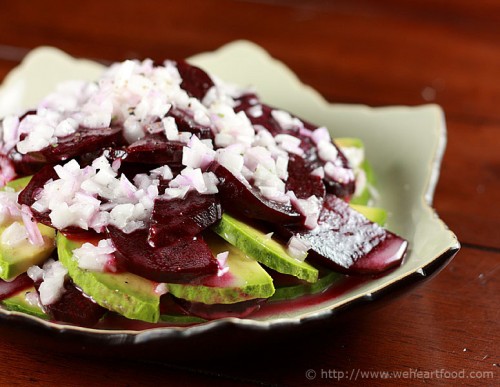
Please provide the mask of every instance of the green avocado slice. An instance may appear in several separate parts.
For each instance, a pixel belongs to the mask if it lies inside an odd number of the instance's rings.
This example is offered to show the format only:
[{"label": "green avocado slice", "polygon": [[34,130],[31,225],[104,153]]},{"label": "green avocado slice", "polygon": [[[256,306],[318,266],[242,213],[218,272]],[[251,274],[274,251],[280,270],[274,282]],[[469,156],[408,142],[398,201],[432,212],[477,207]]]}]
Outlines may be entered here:
[{"label": "green avocado slice", "polygon": [[[0,240],[0,278],[4,280],[9,281],[21,274],[27,271],[30,266],[37,265],[45,261],[51,254],[55,247],[55,230],[42,224],[37,224],[40,231],[44,242],[41,246],[32,245],[29,240],[13,246],[8,243],[4,243]],[[14,180],[8,183],[1,190],[3,191],[7,187],[16,191],[20,191],[29,183],[31,176],[26,177]],[[11,221],[9,224],[3,224],[0,228],[0,239],[5,230],[16,222],[18,227],[25,227],[20,221]]]},{"label": "green avocado slice", "polygon": [[291,275],[308,282],[315,282],[318,278],[318,270],[306,262],[294,258],[288,254],[286,247],[281,244],[259,230],[237,219],[226,213],[224,213],[221,220],[216,224],[212,228],[217,234],[255,260],[272,269],[281,273]]},{"label": "green avocado slice", "polygon": [[317,282],[313,283],[309,283],[289,286],[285,286],[277,287],[275,293],[269,300],[269,302],[281,301],[288,300],[292,300],[305,295],[320,293],[329,287],[330,285],[344,277],[342,274],[334,272],[328,272],[320,277]]},{"label": "green avocado slice", "polygon": [[109,310],[114,311],[128,318],[140,320],[148,322],[158,322],[160,314],[159,307],[160,295],[155,290],[157,283],[127,272],[117,273],[95,272],[83,269],[78,266],[78,262],[73,257],[73,250],[81,247],[84,242],[70,240],[61,233],[57,234],[57,244],[59,259],[62,264],[66,267],[69,275],[77,286],[86,294],[91,297],[95,302]]},{"label": "green avocado slice", "polygon": [[6,187],[8,187],[15,190],[16,191],[20,191],[26,187],[32,178],[32,176],[28,176],[20,178],[8,182],[2,190]]},{"label": "green avocado slice", "polygon": [[205,322],[208,321],[204,319],[199,317],[194,316],[180,315],[166,315],[166,314],[160,316],[160,322],[167,323],[178,325],[196,324]]},{"label": "green avocado slice", "polygon": [[[41,246],[32,245],[29,241],[23,242],[21,244],[14,246],[7,245],[0,242],[0,278],[7,281],[11,280],[23,273],[30,267],[44,262],[51,254],[55,247],[55,230],[42,224],[37,224],[42,235],[44,242]],[[6,229],[8,227],[0,227],[0,237]]]},{"label": "green avocado slice", "polygon": [[45,313],[41,306],[28,302],[27,297],[28,293],[36,293],[35,287],[30,287],[30,288],[23,290],[8,298],[2,300],[2,304],[4,305],[7,310],[20,312],[35,316],[44,319],[48,320],[49,316]]},{"label": "green avocado slice", "polygon": [[349,203],[350,207],[363,215],[369,220],[378,224],[381,226],[384,226],[387,220],[387,211],[381,208],[377,207],[371,207],[357,204]]},{"label": "green avocado slice", "polygon": [[228,271],[222,275],[214,275],[197,280],[187,284],[167,284],[169,292],[176,297],[193,302],[198,302],[208,304],[230,304],[258,298],[270,298],[275,292],[272,277],[260,266],[258,262],[248,257],[241,251],[217,236],[207,234],[205,238],[214,255],[228,251],[229,253],[227,260]]}]

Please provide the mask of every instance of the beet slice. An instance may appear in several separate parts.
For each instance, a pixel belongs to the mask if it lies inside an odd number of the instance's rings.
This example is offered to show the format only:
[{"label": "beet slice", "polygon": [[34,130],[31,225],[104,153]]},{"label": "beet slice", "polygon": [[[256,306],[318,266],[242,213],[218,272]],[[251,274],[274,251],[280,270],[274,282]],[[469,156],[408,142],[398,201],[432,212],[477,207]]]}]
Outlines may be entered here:
[{"label": "beet slice", "polygon": [[182,152],[184,144],[177,141],[168,141],[164,135],[158,133],[156,134],[149,134],[125,148],[123,156],[121,157],[123,162],[128,163],[155,164],[162,165],[167,164],[180,166],[182,161]]},{"label": "beet slice", "polygon": [[211,78],[206,72],[199,68],[190,64],[183,60],[179,60],[181,61],[177,61],[177,68],[182,79],[181,88],[185,90],[190,96],[202,100],[207,92],[214,84]]},{"label": "beet slice", "polygon": [[390,232],[387,232],[387,237],[382,243],[378,245],[367,254],[355,261],[353,265],[349,269],[350,273],[363,274],[373,274],[378,273],[399,265],[407,248],[408,243],[400,237]]},{"label": "beet slice", "polygon": [[10,281],[5,281],[0,279],[0,301],[10,297],[21,291],[30,287],[34,284],[30,277],[25,273],[23,273],[15,278],[14,280]]},{"label": "beet slice", "polygon": [[170,245],[183,238],[194,237],[208,227],[220,220],[222,215],[222,209],[219,201],[215,195],[202,195],[194,191],[187,194],[184,199],[174,199],[170,200],[160,199],[155,200],[148,237],[149,243],[156,247],[161,247]]},{"label": "beet slice", "polygon": [[[47,225],[47,226],[56,228],[52,225],[48,211],[42,213],[35,210],[31,207],[37,199],[37,196],[41,191],[47,182],[52,179],[58,179],[58,176],[52,165],[47,165],[35,174],[25,188],[18,194],[18,204],[30,206],[33,217],[37,222]],[[72,232],[78,232],[82,231],[80,228],[71,226],[59,231]]]},{"label": "beet slice", "polygon": [[70,135],[58,138],[58,143],[53,146],[46,147],[39,151],[26,153],[25,162],[34,163],[39,163],[41,162],[54,164],[72,158],[107,147],[124,144],[124,140],[121,127],[105,128],[92,129],[80,127],[77,131]]},{"label": "beet slice", "polygon": [[183,238],[168,246],[155,248],[148,243],[148,229],[137,230],[129,234],[125,233],[113,226],[108,226],[108,234],[117,250],[115,256],[119,267],[148,279],[159,282],[184,283],[200,276],[216,274],[218,270],[217,261],[211,252],[208,246],[201,236]]},{"label": "beet slice", "polygon": [[[64,292],[60,298],[52,304],[44,306],[44,309],[49,316],[54,320],[73,324],[80,326],[92,327],[99,321],[106,312],[106,309],[97,304],[89,297],[85,295],[76,287],[72,281],[66,280],[64,284]],[[35,286],[36,290],[38,291],[41,281],[36,281]]]},{"label": "beet slice", "polygon": [[257,219],[279,224],[302,224],[304,219],[302,215],[295,211],[292,206],[270,200],[266,198],[256,189],[244,183],[236,177],[227,169],[216,162],[210,165],[209,170],[213,172],[219,179],[218,190],[219,188],[219,196],[224,210],[254,219]]},{"label": "beet slice", "polygon": [[[235,110],[238,111],[244,111],[253,125],[259,125],[265,128],[274,136],[281,134],[289,134],[301,139],[301,148],[304,152],[305,167],[310,171],[326,164],[319,157],[317,149],[311,138],[304,134],[297,128],[283,129],[271,114],[275,108],[260,102],[255,94],[250,93],[242,96],[237,100],[239,103]],[[325,175],[324,181],[327,191],[334,194],[339,197],[346,198],[351,197],[355,190],[355,181],[337,181]],[[340,149],[333,143],[337,150],[337,157],[336,164],[344,168],[350,168],[347,159]],[[257,103],[261,108],[262,114],[255,116],[249,112]],[[317,129],[317,126],[300,119],[304,125],[304,128],[311,131]]]},{"label": "beet slice", "polygon": [[25,176],[33,175],[46,165],[45,163],[41,162],[34,161],[26,155],[21,154],[17,152],[16,148],[12,148],[7,154],[0,154],[0,164],[2,164],[6,167],[10,167],[14,169],[15,173],[18,177]]},{"label": "beet slice", "polygon": [[176,124],[179,132],[188,132],[194,134],[201,139],[213,139],[213,135],[212,131],[210,127],[201,125],[195,122],[193,118],[185,111],[177,108],[171,108],[167,115],[174,118]]},{"label": "beet slice", "polygon": [[[52,165],[47,165],[35,174],[25,188],[19,193],[18,198],[18,203],[22,205],[26,205],[31,207],[36,200],[37,195],[40,193],[44,186],[49,180],[58,178],[57,174],[54,169]],[[31,209],[33,216],[36,220],[36,221],[51,227],[53,227],[50,220],[49,212],[41,213],[35,210]]]},{"label": "beet slice", "polygon": [[185,310],[189,315],[193,315],[207,320],[211,320],[230,317],[243,318],[255,312],[260,309],[261,305],[267,301],[267,299],[253,299],[231,304],[207,304],[196,302],[192,302],[176,298],[175,301],[181,306],[182,310]]},{"label": "beet slice", "polygon": [[293,191],[298,199],[306,199],[313,195],[321,199],[326,195],[325,185],[320,176],[312,175],[310,170],[306,164],[306,160],[300,156],[291,154],[289,157],[288,164],[288,178],[286,184],[286,191]]},{"label": "beet slice", "polygon": [[331,194],[327,194],[318,221],[318,227],[312,230],[308,230],[302,227],[284,226],[279,228],[280,233],[288,238],[294,235],[307,241],[312,246],[308,258],[311,262],[315,262],[338,271],[349,274],[379,273],[399,264],[402,260],[407,247],[407,241],[372,222],[354,210],[341,199]]}]

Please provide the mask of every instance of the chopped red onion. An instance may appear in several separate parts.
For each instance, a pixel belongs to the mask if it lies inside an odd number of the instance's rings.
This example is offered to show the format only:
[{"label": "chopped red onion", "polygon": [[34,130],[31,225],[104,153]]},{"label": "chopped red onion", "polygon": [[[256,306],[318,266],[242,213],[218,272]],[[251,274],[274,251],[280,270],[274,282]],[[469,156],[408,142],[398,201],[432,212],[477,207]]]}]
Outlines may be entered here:
[{"label": "chopped red onion", "polygon": [[289,240],[287,244],[287,251],[289,255],[296,259],[300,261],[304,261],[308,254],[308,250],[312,247],[309,243],[301,238],[296,236],[292,236]]},{"label": "chopped red onion", "polygon": [[18,143],[20,134],[19,127],[20,122],[18,116],[7,116],[2,120],[0,128],[1,137],[0,142],[1,146],[0,149],[2,153],[6,154]]},{"label": "chopped red onion", "polygon": [[327,142],[331,142],[331,139],[330,134],[327,128],[325,127],[320,127],[311,132],[311,138],[316,145],[323,141]]},{"label": "chopped red onion", "polygon": [[317,144],[318,150],[318,154],[320,158],[324,161],[329,162],[327,161],[334,162],[338,156],[338,152],[335,146],[330,142],[325,141],[321,141]]},{"label": "chopped red onion", "polygon": [[36,246],[43,246],[44,242],[42,235],[38,227],[36,222],[34,220],[31,210],[28,206],[23,204],[21,207],[21,214],[23,222],[27,232],[30,243]]},{"label": "chopped red onion", "polygon": [[[61,297],[65,290],[64,285],[65,278],[68,272],[66,268],[62,265],[60,261],[54,261],[53,259],[49,259],[43,266],[42,273],[43,280],[38,289],[42,305],[49,305],[57,301]],[[39,278],[40,274],[39,271],[35,271],[31,268],[31,272]]]},{"label": "chopped red onion", "polygon": [[315,229],[318,225],[318,220],[321,208],[321,200],[315,196],[311,196],[307,199],[298,199],[293,191],[288,191],[286,194],[289,196],[293,207],[301,214],[306,217],[303,225],[309,229]]},{"label": "chopped red onion", "polygon": [[182,164],[188,167],[195,168],[200,168],[204,170],[214,161],[215,157],[215,151],[206,146],[197,136],[192,136],[187,146],[183,148]]},{"label": "chopped red onion", "polygon": [[155,287],[154,292],[159,296],[161,296],[168,293],[169,292],[168,287],[168,285],[164,283],[160,283]]},{"label": "chopped red onion", "polygon": [[325,174],[335,180],[343,183],[347,182],[354,181],[355,178],[352,169],[345,168],[337,166],[330,162],[327,162],[324,167]]},{"label": "chopped red onion", "polygon": [[0,241],[1,245],[10,248],[14,248],[26,243],[29,243],[29,236],[26,227],[22,224],[16,221],[15,221],[5,228],[1,234]]},{"label": "chopped red onion", "polygon": [[303,127],[303,123],[298,118],[294,117],[291,116],[288,112],[281,110],[273,110],[271,113],[272,116],[278,123],[283,130],[290,130],[295,128],[299,128]]},{"label": "chopped red onion", "polygon": [[225,251],[225,252],[218,253],[216,257],[218,264],[218,271],[217,276],[222,276],[229,271],[229,267],[227,264],[227,260],[229,255],[229,251]]},{"label": "chopped red onion", "polygon": [[16,177],[16,173],[14,168],[10,160],[0,155],[0,188],[4,186],[10,181],[12,180]]},{"label": "chopped red onion", "polygon": [[73,256],[76,260],[80,268],[91,271],[99,272],[112,271],[116,271],[116,268],[113,269],[108,265],[114,261],[113,254],[116,250],[110,239],[103,239],[99,241],[97,246],[90,243],[85,243],[79,248],[73,250]]}]

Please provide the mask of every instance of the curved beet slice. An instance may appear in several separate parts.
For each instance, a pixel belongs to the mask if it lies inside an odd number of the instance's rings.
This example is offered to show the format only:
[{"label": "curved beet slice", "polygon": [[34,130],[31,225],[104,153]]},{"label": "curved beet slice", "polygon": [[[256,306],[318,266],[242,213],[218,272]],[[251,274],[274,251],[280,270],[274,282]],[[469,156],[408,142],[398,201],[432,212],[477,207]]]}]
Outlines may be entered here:
[{"label": "curved beet slice", "polygon": [[47,163],[34,160],[30,156],[19,153],[15,147],[9,151],[8,156],[2,156],[7,158],[11,163],[15,171],[18,176],[28,176],[34,174],[44,167]]},{"label": "curved beet slice", "polygon": [[[36,200],[37,196],[42,190],[44,186],[49,180],[58,178],[57,174],[54,169],[52,165],[47,165],[35,174],[25,188],[19,193],[18,198],[18,203],[22,205],[26,205],[31,207]],[[33,216],[36,220],[36,221],[51,227],[53,227],[50,220],[49,212],[41,213],[32,209],[31,209]]]},{"label": "curved beet slice", "polygon": [[329,193],[325,198],[318,222],[318,227],[312,230],[290,226],[280,227],[280,233],[288,237],[295,235],[311,244],[308,259],[335,270],[349,274],[378,273],[400,264],[406,251],[407,241],[372,222],[353,209],[341,199]]},{"label": "curved beet slice", "polygon": [[295,211],[292,206],[270,200],[261,195],[260,192],[250,186],[245,184],[224,167],[216,162],[213,162],[209,168],[219,179],[218,190],[223,209],[235,213],[254,219],[257,219],[279,224],[302,224],[304,219],[302,215]]},{"label": "curved beet slice", "polygon": [[[44,309],[50,317],[57,321],[65,322],[81,326],[92,327],[101,319],[106,312],[106,309],[97,304],[89,297],[85,295],[76,287],[72,281],[65,281],[64,286],[64,292],[60,298],[55,302],[49,305],[45,305]],[[36,282],[35,287],[37,292],[41,282]]]},{"label": "curved beet slice", "polygon": [[49,146],[37,152],[29,152],[26,156],[26,162],[35,162],[56,163],[88,153],[96,151],[106,147],[123,144],[124,140],[121,127],[92,129],[80,127],[75,133],[67,136],[58,138],[57,144]]},{"label": "curved beet slice", "polygon": [[179,132],[188,132],[194,134],[201,139],[212,139],[213,135],[212,131],[210,127],[201,125],[195,122],[194,119],[183,110],[176,108],[171,108],[167,115],[174,118],[176,124]]},{"label": "curved beet slice", "polygon": [[367,254],[357,260],[349,269],[349,273],[364,274],[372,274],[379,273],[388,269],[399,265],[403,257],[408,245],[408,242],[400,237],[388,231],[386,239]]},{"label": "curved beet slice", "polygon": [[196,302],[192,302],[177,298],[175,300],[180,306],[184,310],[190,315],[193,315],[207,320],[211,320],[230,317],[243,318],[260,309],[261,305],[267,301],[267,299],[254,299],[231,304],[207,304]]},{"label": "curved beet slice", "polygon": [[117,250],[115,254],[119,267],[148,279],[159,282],[182,283],[188,282],[194,278],[206,275],[216,274],[218,270],[217,261],[201,236],[183,238],[166,247],[153,248],[148,242],[148,229],[137,230],[129,234],[125,233],[113,226],[108,226],[108,234]]},{"label": "curved beet slice", "polygon": [[177,68],[182,79],[181,88],[185,90],[192,97],[202,100],[206,94],[209,89],[214,85],[213,81],[207,73],[201,69],[195,66],[191,65],[185,61],[182,60],[177,62]]},{"label": "curved beet slice", "polygon": [[310,169],[307,167],[306,162],[303,158],[297,155],[290,155],[288,162],[288,178],[286,184],[286,191],[293,191],[298,199],[306,199],[313,195],[321,199],[325,196],[326,193],[325,186],[320,176],[312,175]]},{"label": "curved beet slice", "polygon": [[0,279],[0,301],[10,297],[19,292],[32,286],[33,282],[29,276],[25,272],[14,279],[15,280],[9,281],[5,281]]},{"label": "curved beet slice", "polygon": [[[239,105],[234,109],[237,111],[244,111],[252,124],[261,126],[268,130],[274,136],[281,134],[287,134],[295,136],[301,140],[300,146],[304,153],[303,157],[306,162],[306,168],[311,171],[318,167],[324,166],[325,162],[319,158],[318,151],[310,137],[298,128],[283,129],[271,113],[276,109],[268,105],[260,103],[256,95],[251,93],[242,96],[238,99]],[[346,198],[351,197],[355,190],[355,184],[354,180],[345,181],[325,176],[324,181],[327,191],[334,194],[339,197]],[[340,149],[333,143],[337,151],[337,158],[335,161],[337,165],[343,168],[350,169],[347,159]],[[307,131],[313,131],[319,127],[310,123],[299,118]],[[252,114],[252,109],[257,105],[261,108],[258,115]],[[291,118],[298,118],[292,114]]]},{"label": "curved beet slice", "polygon": [[[18,203],[22,205],[26,205],[30,207],[34,219],[38,222],[54,228],[50,220],[49,211],[41,213],[31,208],[32,204],[37,200],[37,196],[41,191],[47,182],[52,179],[58,179],[58,176],[52,165],[46,165],[32,177],[28,185],[18,194]],[[59,231],[72,232],[78,233],[84,230],[71,226]]]},{"label": "curved beet slice", "polygon": [[220,220],[222,215],[222,209],[219,201],[215,195],[202,195],[193,191],[188,194],[184,199],[174,199],[170,200],[162,199],[156,199],[154,205],[148,237],[149,243],[156,247],[160,247],[170,245],[183,238],[194,237],[208,227]]},{"label": "curved beet slice", "polygon": [[182,152],[184,144],[177,141],[168,141],[164,135],[160,134],[149,134],[125,148],[124,153],[122,157],[122,161],[128,163],[154,164],[165,165],[163,164],[174,165],[181,165],[182,159]]}]

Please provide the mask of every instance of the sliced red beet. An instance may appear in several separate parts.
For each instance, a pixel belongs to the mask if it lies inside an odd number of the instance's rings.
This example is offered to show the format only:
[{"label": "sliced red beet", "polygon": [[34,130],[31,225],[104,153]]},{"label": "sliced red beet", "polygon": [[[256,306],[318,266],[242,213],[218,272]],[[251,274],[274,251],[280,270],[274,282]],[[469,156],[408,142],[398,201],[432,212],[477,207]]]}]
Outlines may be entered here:
[{"label": "sliced red beet", "polygon": [[173,117],[177,126],[179,132],[187,132],[195,134],[198,138],[203,139],[212,139],[213,135],[212,131],[210,127],[201,125],[195,122],[193,118],[189,114],[183,110],[177,108],[173,108],[168,112],[167,116]]},{"label": "sliced red beet", "polygon": [[113,226],[108,226],[108,234],[117,250],[115,256],[119,267],[143,277],[158,282],[186,283],[195,278],[207,275],[216,274],[218,270],[218,263],[206,243],[201,236],[183,238],[168,246],[155,248],[148,243],[148,230],[137,230],[129,234],[125,233]]},{"label": "sliced red beet", "polygon": [[253,219],[257,219],[279,224],[302,224],[303,220],[303,216],[294,210],[291,206],[273,201],[266,198],[256,189],[244,183],[236,177],[227,169],[214,161],[209,168],[219,179],[218,189],[221,202],[224,210],[245,216]]},{"label": "sliced red beet", "polygon": [[170,200],[160,199],[155,200],[148,237],[150,244],[156,247],[161,247],[169,245],[183,238],[187,238],[195,236],[208,227],[220,220],[222,215],[222,209],[219,201],[215,195],[202,195],[194,191],[187,194],[184,199],[174,199]]},{"label": "sliced red beet", "polygon": [[183,310],[187,311],[188,315],[193,315],[207,320],[211,320],[230,317],[244,318],[245,317],[260,309],[261,305],[268,299],[254,299],[231,304],[207,304],[196,302],[191,302],[177,298],[175,302],[179,303]]},{"label": "sliced red beet", "polygon": [[177,68],[182,79],[181,87],[192,97],[202,100],[206,94],[209,89],[214,85],[213,81],[207,73],[201,69],[195,66],[191,65],[185,61],[181,60],[182,61],[177,61]]},{"label": "sliced red beet", "polygon": [[33,286],[33,282],[29,276],[25,272],[14,279],[14,280],[8,282],[0,279],[0,301],[10,297],[23,290]]},{"label": "sliced red beet", "polygon": [[[37,199],[37,195],[40,193],[44,186],[49,180],[59,178],[52,165],[47,165],[41,169],[41,170],[34,174],[27,186],[19,193],[18,200],[19,204],[31,207]],[[49,215],[49,211],[41,213],[31,208],[31,211],[35,220],[50,227],[54,227],[51,222]],[[80,228],[71,226],[59,231],[72,232],[81,232]]]},{"label": "sliced red beet", "polygon": [[[64,292],[60,298],[52,304],[43,306],[46,312],[53,320],[74,324],[80,326],[92,327],[101,319],[106,312],[106,309],[97,304],[89,297],[85,295],[76,287],[72,281],[67,280],[64,284]],[[41,282],[34,283],[37,292]]]},{"label": "sliced red beet", "polygon": [[171,165],[181,165],[182,159],[182,152],[184,144],[177,141],[168,141],[164,135],[158,133],[156,134],[149,134],[133,143],[124,149],[124,155],[121,157],[123,162],[128,163],[155,164],[162,165],[166,164]]},{"label": "sliced red beet", "polygon": [[30,207],[36,200],[37,195],[40,193],[44,186],[49,180],[58,178],[57,174],[52,165],[47,165],[35,174],[25,188],[19,193],[18,200],[18,204],[24,204]]},{"label": "sliced red beet", "polygon": [[386,238],[382,243],[378,245],[367,254],[356,261],[349,269],[349,272],[363,274],[374,274],[399,265],[403,257],[408,245],[408,242],[395,234],[389,232]]},{"label": "sliced red beet", "polygon": [[407,241],[368,220],[362,215],[351,208],[347,203],[333,195],[327,193],[318,221],[318,227],[312,230],[290,226],[280,227],[280,232],[287,237],[297,235],[306,241],[312,246],[308,258],[311,262],[316,262],[332,269],[349,274],[374,273],[379,273],[399,264],[402,260],[407,247]]},{"label": "sliced red beet", "polygon": [[[299,128],[283,129],[277,121],[273,118],[272,111],[276,109],[266,104],[260,103],[256,95],[251,93],[242,96],[237,100],[240,104],[234,109],[237,111],[242,111],[246,112],[249,119],[252,124],[261,126],[265,128],[274,136],[281,134],[289,134],[297,137],[301,139],[300,146],[304,152],[305,167],[310,171],[326,164],[319,157],[317,149],[310,137],[302,133]],[[327,191],[343,198],[348,198],[355,192],[355,181],[338,181],[325,175],[324,181]],[[350,168],[346,157],[337,146],[333,144],[337,150],[337,158],[336,163],[343,168]],[[256,103],[261,107],[262,114],[256,116],[249,113]],[[304,124],[304,128],[310,131],[317,129],[317,126],[301,119],[300,120]]]},{"label": "sliced red beet", "polygon": [[313,195],[322,199],[326,193],[325,186],[320,176],[312,175],[310,169],[307,167],[305,159],[297,155],[290,155],[288,162],[288,178],[286,184],[286,191],[293,191],[298,199],[306,199]]},{"label": "sliced red beet", "polygon": [[20,154],[15,148],[12,148],[6,156],[10,161],[15,171],[18,176],[26,176],[33,175],[46,165],[46,163],[33,160],[32,158],[27,155]]},{"label": "sliced red beet", "polygon": [[77,157],[86,153],[97,151],[103,148],[123,144],[124,140],[121,127],[92,129],[80,127],[76,132],[70,135],[58,138],[57,144],[49,146],[39,151],[27,153],[25,161],[27,162],[34,163],[38,162],[55,163]]},{"label": "sliced red beet", "polygon": [[[49,180],[58,178],[57,174],[54,169],[52,165],[47,165],[44,167],[34,175],[28,184],[19,194],[18,199],[18,203],[22,205],[23,204],[31,207],[36,200],[38,194],[40,193],[44,186]],[[52,226],[49,216],[49,212],[41,213],[32,209],[32,213],[34,218],[39,222],[48,226]]]}]

